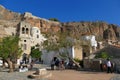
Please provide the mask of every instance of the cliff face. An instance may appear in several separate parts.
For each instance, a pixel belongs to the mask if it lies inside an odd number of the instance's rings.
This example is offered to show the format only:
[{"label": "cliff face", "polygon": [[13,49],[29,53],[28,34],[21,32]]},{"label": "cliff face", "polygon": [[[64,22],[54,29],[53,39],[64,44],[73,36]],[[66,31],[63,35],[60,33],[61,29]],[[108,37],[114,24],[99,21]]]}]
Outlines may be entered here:
[{"label": "cliff face", "polygon": [[120,35],[120,27],[116,26],[118,25],[108,24],[104,22],[71,22],[69,23],[65,23],[61,24],[63,25],[63,31],[67,31],[70,32],[71,36],[75,36],[78,37],[85,35],[95,35],[98,41],[100,41],[104,39],[115,40],[116,40],[120,37],[119,33]]},{"label": "cliff face", "polygon": [[[33,14],[27,12],[23,14],[22,14],[21,18],[22,17],[21,21],[25,21],[29,23],[33,26],[35,26],[41,29],[42,32],[48,32],[52,29],[53,32],[56,32],[60,30],[60,23],[58,22],[50,21],[46,19],[37,17],[32,15]],[[54,28],[53,29],[53,27],[54,27]]]},{"label": "cliff face", "polygon": [[86,35],[95,35],[98,41],[99,40],[107,39],[114,40],[119,39],[120,35],[120,27],[116,26],[118,25],[108,24],[104,22],[77,22],[61,23],[52,21],[34,16],[30,13],[27,12],[23,14],[16,13],[6,9],[2,6],[0,6],[0,36],[5,35],[7,35],[4,30],[9,27],[17,28],[17,27],[19,23],[19,22],[24,21],[31,24],[31,26],[36,27],[37,27],[42,31],[40,32],[48,33],[52,32],[57,33],[55,32],[62,31],[69,32],[69,35],[73,37],[78,38],[81,36]]},{"label": "cliff face", "polygon": [[6,9],[1,5],[0,6],[0,19],[5,20],[20,20],[21,17],[19,13],[16,13]]},{"label": "cliff face", "polygon": [[[58,22],[50,21],[46,19],[41,18],[34,16],[30,13],[28,12],[23,13],[25,14],[16,13],[6,9],[2,6],[0,4],[0,27],[2,27],[2,29],[0,31],[2,33],[1,33],[0,34],[0,37],[4,37],[2,34],[3,34],[3,29],[4,30],[6,29],[4,28],[12,27],[17,28],[18,24],[22,21],[24,21],[30,24],[32,25],[30,26],[37,27],[42,30],[40,31],[45,33],[48,32],[56,32],[60,30],[60,23]],[[8,35],[10,34],[6,34],[7,32],[4,34]]]}]

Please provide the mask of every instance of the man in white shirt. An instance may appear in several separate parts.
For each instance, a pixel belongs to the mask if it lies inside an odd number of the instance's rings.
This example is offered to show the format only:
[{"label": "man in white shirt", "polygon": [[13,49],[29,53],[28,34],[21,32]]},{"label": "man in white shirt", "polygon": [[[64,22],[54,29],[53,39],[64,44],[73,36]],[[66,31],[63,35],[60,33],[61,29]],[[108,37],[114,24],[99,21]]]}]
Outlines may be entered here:
[{"label": "man in white shirt", "polygon": [[106,63],[107,67],[107,73],[111,72],[112,74],[111,66],[112,68],[112,65],[109,59],[107,59],[107,65]]}]

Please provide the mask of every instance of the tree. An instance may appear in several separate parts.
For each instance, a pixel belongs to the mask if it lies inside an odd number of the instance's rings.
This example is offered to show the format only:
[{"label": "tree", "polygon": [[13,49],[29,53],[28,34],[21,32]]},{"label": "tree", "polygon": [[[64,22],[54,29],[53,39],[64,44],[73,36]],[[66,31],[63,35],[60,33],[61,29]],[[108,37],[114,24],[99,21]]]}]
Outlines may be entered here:
[{"label": "tree", "polygon": [[9,37],[4,37],[1,42],[0,45],[0,56],[3,60],[7,61],[10,71],[11,72],[13,72],[15,68],[15,64],[17,59],[21,56],[22,51],[21,48],[20,48],[18,43],[19,43],[20,38],[16,36],[7,36]]},{"label": "tree", "polygon": [[[75,60],[70,57],[68,52],[67,48],[72,47],[74,44],[74,42],[72,38],[67,36],[67,32],[59,32],[57,35],[58,38],[54,39],[56,38],[49,39],[44,42],[43,45],[46,50],[51,51],[51,50],[54,51],[58,51],[59,53],[60,58],[61,57],[65,57],[69,59],[75,63],[77,66],[77,67],[81,67],[76,63],[78,62],[75,62]],[[63,53],[59,52],[59,48],[60,49],[63,48],[64,50],[64,52]],[[56,36],[55,34],[54,36]],[[52,34],[52,36],[53,36],[53,35]],[[50,38],[50,37],[49,36],[49,38]]]},{"label": "tree", "polygon": [[36,58],[37,59],[41,58],[42,53],[39,49],[39,48],[32,47],[31,49],[31,53],[30,54],[32,58]]}]

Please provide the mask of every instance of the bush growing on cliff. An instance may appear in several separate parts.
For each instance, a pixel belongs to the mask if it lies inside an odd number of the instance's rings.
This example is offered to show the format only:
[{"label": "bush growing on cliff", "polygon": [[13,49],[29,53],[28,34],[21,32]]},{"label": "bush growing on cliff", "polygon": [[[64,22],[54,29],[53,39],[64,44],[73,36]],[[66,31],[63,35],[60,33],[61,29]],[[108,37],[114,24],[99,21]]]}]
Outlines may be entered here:
[{"label": "bush growing on cliff", "polygon": [[95,58],[103,58],[104,59],[111,58],[111,57],[107,52],[103,52],[101,53],[96,55]]},{"label": "bush growing on cliff", "polygon": [[54,21],[58,22],[60,21],[56,18],[49,18],[50,21]]}]

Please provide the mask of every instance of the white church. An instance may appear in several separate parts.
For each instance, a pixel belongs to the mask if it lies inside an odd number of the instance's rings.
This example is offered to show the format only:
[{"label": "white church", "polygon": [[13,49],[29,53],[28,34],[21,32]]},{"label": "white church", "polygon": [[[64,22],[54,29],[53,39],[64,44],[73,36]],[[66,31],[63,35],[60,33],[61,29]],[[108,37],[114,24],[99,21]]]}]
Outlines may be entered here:
[{"label": "white church", "polygon": [[18,29],[18,32],[17,32],[21,40],[20,40],[19,44],[22,49],[23,53],[22,51],[22,57],[19,59],[21,60],[25,57],[26,57],[30,54],[31,50],[31,48],[32,46],[41,45],[41,43],[45,41],[46,39],[41,33],[39,28],[38,27],[34,27],[32,26],[28,23],[24,22],[20,22]]}]

